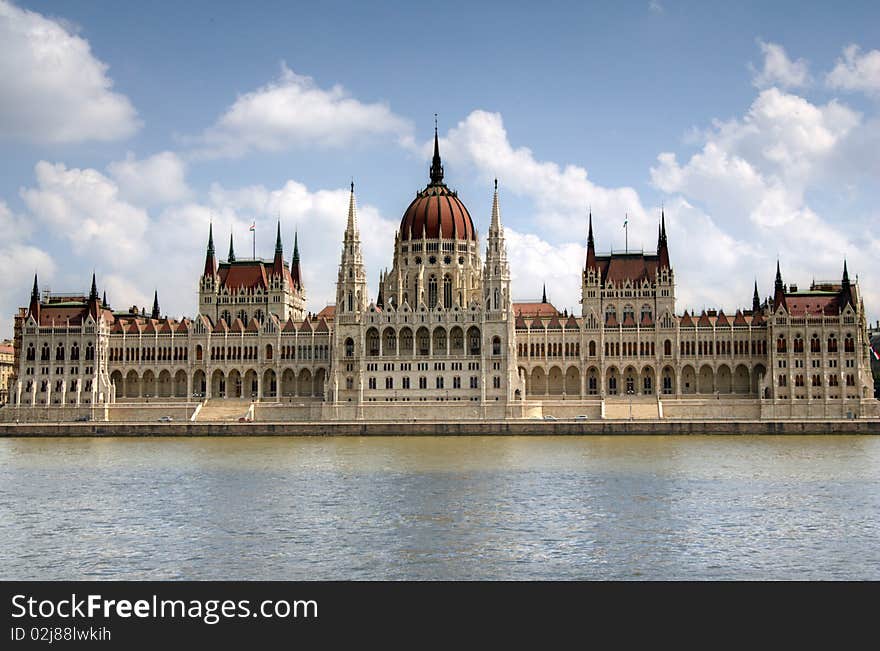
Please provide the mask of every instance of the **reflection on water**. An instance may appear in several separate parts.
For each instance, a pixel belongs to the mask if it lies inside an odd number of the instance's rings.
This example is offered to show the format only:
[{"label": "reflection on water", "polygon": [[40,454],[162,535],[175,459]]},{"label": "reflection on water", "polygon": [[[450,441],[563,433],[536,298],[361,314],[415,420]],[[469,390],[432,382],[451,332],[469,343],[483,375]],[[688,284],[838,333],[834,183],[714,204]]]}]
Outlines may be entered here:
[{"label": "reflection on water", "polygon": [[149,439],[0,439],[0,579],[632,579],[880,579],[880,437],[548,437]]}]

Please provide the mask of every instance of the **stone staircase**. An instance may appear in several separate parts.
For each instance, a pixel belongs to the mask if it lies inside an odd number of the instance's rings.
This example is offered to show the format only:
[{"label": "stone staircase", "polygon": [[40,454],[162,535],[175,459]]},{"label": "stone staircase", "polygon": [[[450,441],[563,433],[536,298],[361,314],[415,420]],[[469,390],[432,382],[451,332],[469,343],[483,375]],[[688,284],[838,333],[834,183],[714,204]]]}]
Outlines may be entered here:
[{"label": "stone staircase", "polygon": [[631,418],[634,420],[639,419],[660,419],[657,399],[633,399],[630,411],[630,401],[627,399],[616,399],[614,400],[605,398],[605,419],[627,420]]},{"label": "stone staircase", "polygon": [[250,401],[242,400],[209,399],[204,403],[195,420],[199,422],[210,421],[218,421],[237,422],[239,418],[244,417],[249,411],[251,405]]}]

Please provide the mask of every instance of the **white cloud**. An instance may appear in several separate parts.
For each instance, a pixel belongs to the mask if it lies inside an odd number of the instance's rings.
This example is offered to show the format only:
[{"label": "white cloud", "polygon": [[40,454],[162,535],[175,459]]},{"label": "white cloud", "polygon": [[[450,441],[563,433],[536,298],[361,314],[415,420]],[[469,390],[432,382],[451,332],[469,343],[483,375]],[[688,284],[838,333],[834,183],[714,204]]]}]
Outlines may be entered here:
[{"label": "white cloud", "polygon": [[223,156],[236,157],[252,151],[277,151],[304,146],[336,148],[376,136],[390,136],[404,143],[409,142],[411,127],[408,121],[394,114],[385,103],[365,103],[353,98],[338,84],[326,90],[318,87],[312,78],[296,74],[283,63],[278,79],[254,91],[241,95],[200,139],[202,148],[196,155],[211,157]]},{"label": "white cloud", "polygon": [[[444,159],[473,166],[488,185],[494,177],[499,177],[503,190],[532,200],[536,210],[534,221],[535,225],[558,236],[571,236],[573,215],[583,220],[579,226],[585,238],[587,209],[590,205],[594,214],[622,225],[626,213],[635,226],[656,224],[656,219],[649,216],[642,206],[637,192],[631,187],[605,188],[591,181],[585,168],[574,165],[560,166],[553,162],[537,160],[527,147],[514,148],[510,143],[500,114],[475,110],[448,133],[441,146]],[[423,152],[430,151],[430,145],[425,145]]]},{"label": "white cloud", "polygon": [[834,68],[826,77],[826,83],[829,87],[843,90],[864,92],[868,94],[880,94],[880,50],[872,50],[866,53],[861,53],[859,46],[852,44],[843,49],[843,57],[838,59]]},{"label": "white cloud", "polygon": [[34,12],[21,9],[4,0],[0,0],[0,98],[0,138],[19,139],[42,143],[69,143],[90,140],[110,141],[129,137],[141,127],[135,110],[126,96],[112,91],[113,82],[107,75],[107,66],[92,55],[88,41],[71,33],[64,25]]},{"label": "white cloud", "polygon": [[124,160],[111,163],[107,170],[119,186],[120,196],[127,200],[144,205],[166,204],[182,201],[191,194],[185,179],[187,166],[175,152],[165,151],[148,158],[137,160],[130,151]]},{"label": "white cloud", "polygon": [[664,13],[664,8],[658,0],[650,0],[648,4],[650,12],[657,14],[661,14]]},{"label": "white cloud", "polygon": [[147,257],[143,239],[149,220],[147,212],[122,200],[117,186],[113,181],[94,169],[67,168],[64,164],[41,161],[35,167],[37,187],[21,190],[21,196],[30,212],[45,232],[64,238],[71,244],[75,253],[103,263],[106,267],[118,269],[135,267]]},{"label": "white cloud", "polygon": [[754,70],[753,84],[760,89],[772,86],[779,86],[785,88],[793,88],[807,86],[811,81],[808,68],[808,64],[803,58],[793,61],[788,57],[784,48],[778,44],[758,41],[764,57],[763,69],[759,71]]}]

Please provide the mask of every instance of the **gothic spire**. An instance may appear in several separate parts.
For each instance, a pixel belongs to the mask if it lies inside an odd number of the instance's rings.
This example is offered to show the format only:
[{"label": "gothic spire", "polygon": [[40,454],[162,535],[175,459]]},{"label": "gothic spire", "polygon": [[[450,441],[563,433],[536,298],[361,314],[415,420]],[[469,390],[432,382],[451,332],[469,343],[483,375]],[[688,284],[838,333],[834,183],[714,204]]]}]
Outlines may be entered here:
[{"label": "gothic spire", "polygon": [[435,113],[435,126],[434,149],[431,168],[430,169],[430,177],[432,185],[439,185],[443,183],[443,178],[444,174],[439,151],[439,146],[437,122],[437,117]]},{"label": "gothic spire", "polygon": [[281,234],[280,223],[280,218],[277,224],[277,229],[275,249],[275,254],[281,254],[283,249],[282,248]]},{"label": "gothic spire", "polygon": [[347,234],[357,232],[357,225],[356,206],[354,188],[354,183],[352,180],[351,184],[350,197],[347,226],[346,231]]},{"label": "gothic spire", "polygon": [[384,274],[380,271],[378,293],[376,302],[376,306],[380,308],[384,308],[384,293],[383,289],[384,279]]},{"label": "gothic spire", "polygon": [[233,235],[231,231],[230,236],[230,245],[228,257],[228,262],[235,262],[236,258],[235,257],[233,242]]},{"label": "gothic spire", "polygon": [[294,286],[295,289],[300,289],[302,286],[302,277],[300,267],[300,258],[298,248],[298,234],[295,230],[295,237],[293,255],[290,271]]},{"label": "gothic spire", "polygon": [[33,316],[35,320],[39,323],[40,319],[40,300],[37,274],[35,273],[33,286],[31,294],[29,309],[29,314]]},{"label": "gothic spire", "polygon": [[544,284],[543,287],[542,294],[542,298],[541,302],[545,304],[547,303],[546,288],[546,284]]},{"label": "gothic spire", "polygon": [[96,284],[96,277],[94,272],[93,272],[91,285],[89,297],[89,301],[98,301],[98,296]]},{"label": "gothic spire", "polygon": [[158,295],[157,290],[154,290],[154,300],[152,308],[151,318],[156,320],[160,319],[160,310],[158,300]]},{"label": "gothic spire", "polygon": [[777,260],[777,266],[774,290],[774,309],[778,309],[781,304],[787,308],[785,297],[785,287],[782,278],[779,260]]},{"label": "gothic spire", "polygon": [[670,262],[669,258],[667,236],[665,226],[665,210],[661,206],[661,220],[658,241],[658,264],[660,268],[670,268]]},{"label": "gothic spire", "polygon": [[852,305],[855,309],[855,304],[852,295],[852,288],[848,272],[846,260],[844,260],[844,265],[842,281],[841,298],[841,309],[848,304]]},{"label": "gothic spire", "polygon": [[753,304],[752,309],[754,313],[760,312],[760,300],[757,283],[757,280],[755,280],[754,287],[753,300]]},{"label": "gothic spire", "polygon": [[211,222],[209,225],[209,236],[203,273],[203,276],[212,276],[216,274],[216,267],[217,269],[214,244],[213,239],[213,226]]},{"label": "gothic spire", "polygon": [[590,208],[588,219],[588,232],[587,253],[585,269],[588,270],[593,269],[597,269],[594,238],[593,234],[591,209]]},{"label": "gothic spire", "polygon": [[102,299],[102,303],[103,307],[108,308],[109,308],[109,304],[107,300],[106,290],[104,290],[103,293]]},{"label": "gothic spire", "polygon": [[283,274],[284,267],[283,252],[281,237],[280,218],[277,224],[277,231],[274,257],[273,264],[273,274],[280,276]]},{"label": "gothic spire", "polygon": [[494,192],[492,210],[490,225],[490,233],[495,232],[500,233],[501,227],[501,223],[498,193],[498,181],[496,177],[494,184]]}]

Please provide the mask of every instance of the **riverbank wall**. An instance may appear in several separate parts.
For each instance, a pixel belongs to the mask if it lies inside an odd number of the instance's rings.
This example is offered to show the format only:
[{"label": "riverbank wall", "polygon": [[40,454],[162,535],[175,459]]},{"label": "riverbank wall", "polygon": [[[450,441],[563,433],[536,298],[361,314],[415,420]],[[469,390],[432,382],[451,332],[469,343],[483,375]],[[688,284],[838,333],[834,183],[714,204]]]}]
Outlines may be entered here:
[{"label": "riverbank wall", "polygon": [[845,434],[880,435],[880,419],[810,420],[646,420],[551,421],[526,419],[495,421],[329,422],[267,422],[233,423],[209,422],[135,423],[113,422],[0,424],[0,437],[133,437],[156,436],[183,437],[225,436],[468,436],[647,435],[825,435]]}]

